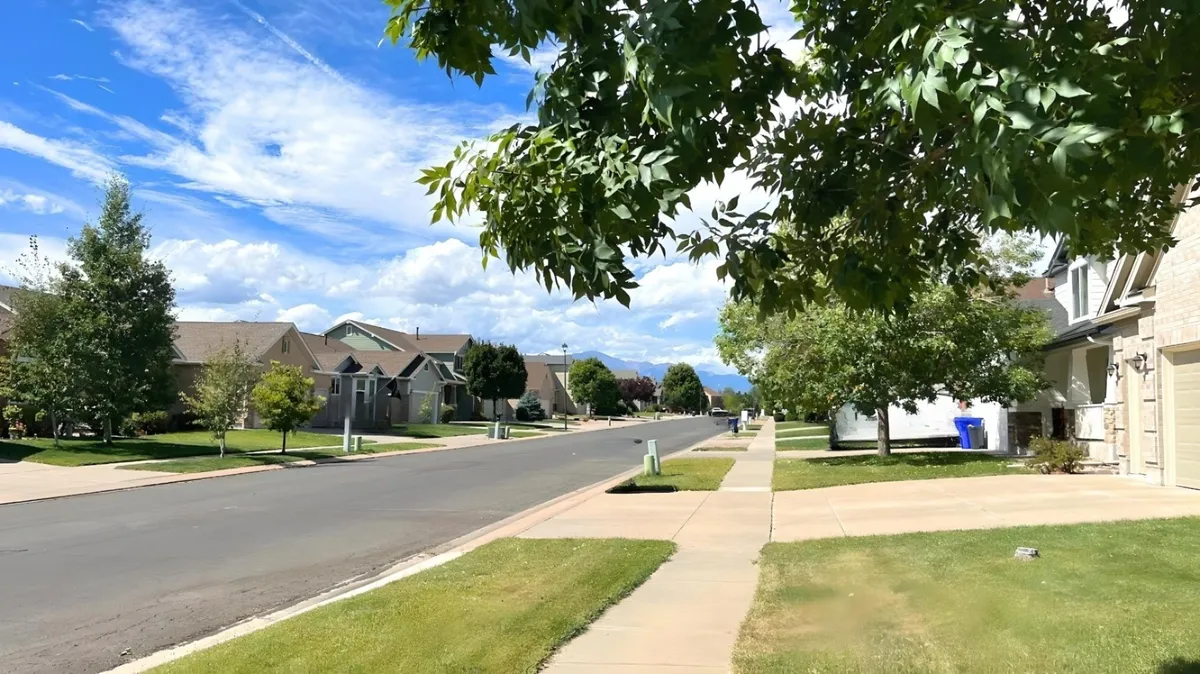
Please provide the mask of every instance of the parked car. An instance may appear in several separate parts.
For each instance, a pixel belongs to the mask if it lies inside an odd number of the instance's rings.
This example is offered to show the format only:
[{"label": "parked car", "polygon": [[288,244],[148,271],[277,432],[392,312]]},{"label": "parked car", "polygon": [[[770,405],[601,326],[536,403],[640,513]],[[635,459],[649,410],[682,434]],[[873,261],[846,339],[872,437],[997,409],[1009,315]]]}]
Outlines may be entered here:
[{"label": "parked car", "polygon": [[729,416],[729,412],[724,409],[719,407],[715,407],[709,410],[709,415],[713,417],[725,417]]}]

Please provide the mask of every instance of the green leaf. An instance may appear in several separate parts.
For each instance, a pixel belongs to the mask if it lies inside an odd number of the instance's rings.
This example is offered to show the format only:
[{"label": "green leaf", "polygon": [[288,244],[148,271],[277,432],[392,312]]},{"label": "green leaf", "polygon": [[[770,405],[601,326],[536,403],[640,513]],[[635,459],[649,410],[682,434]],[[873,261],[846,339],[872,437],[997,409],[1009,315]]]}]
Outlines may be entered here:
[{"label": "green leaf", "polygon": [[1072,98],[1089,95],[1089,92],[1077,86],[1065,79],[1061,79],[1056,85],[1051,85],[1058,95],[1064,98]]},{"label": "green leaf", "polygon": [[1067,146],[1062,144],[1057,146],[1052,155],[1052,164],[1059,175],[1066,176],[1067,155]]}]

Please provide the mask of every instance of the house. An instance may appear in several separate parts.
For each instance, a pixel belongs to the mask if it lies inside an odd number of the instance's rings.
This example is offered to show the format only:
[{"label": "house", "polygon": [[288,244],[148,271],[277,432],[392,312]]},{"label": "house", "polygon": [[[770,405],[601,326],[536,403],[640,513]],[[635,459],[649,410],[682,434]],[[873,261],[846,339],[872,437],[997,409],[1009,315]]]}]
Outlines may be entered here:
[{"label": "house", "polygon": [[723,396],[712,388],[708,387],[703,388],[707,401],[707,409],[720,408],[724,408]]},{"label": "house", "polygon": [[524,355],[527,372],[533,363],[545,364],[553,378],[556,391],[551,410],[556,413],[579,414],[579,409],[570,394],[569,385],[569,371],[574,362],[574,357],[565,354],[561,355],[541,354],[537,355]]},{"label": "house", "polygon": [[[1101,437],[1123,473],[1139,475],[1152,484],[1200,488],[1200,207],[1191,207],[1179,215],[1171,229],[1178,243],[1168,250],[1120,256],[1111,266],[1107,284],[1096,302],[1092,338],[1108,344],[1107,360],[1089,359],[1089,397],[1102,395],[1099,422],[1100,430],[1085,429],[1089,436]],[[1199,192],[1179,190],[1178,199],[1195,198]]]},{"label": "house", "polygon": [[[436,396],[438,400],[435,410],[444,403],[455,407],[457,420],[470,420],[474,414],[476,401],[467,391],[466,378],[463,372],[463,364],[467,352],[474,343],[470,335],[462,334],[421,334],[419,329],[414,333],[408,333],[353,320],[347,320],[325,331],[322,336],[341,342],[357,352],[387,351],[417,353],[428,359],[429,366],[438,370],[438,376]],[[435,382],[429,381],[427,385],[434,386]]]},{"label": "house", "polygon": [[[176,377],[177,391],[193,394],[196,380],[206,362],[221,351],[239,345],[247,356],[265,368],[273,361],[300,367],[305,377],[314,378],[314,388],[318,394],[324,396],[328,386],[328,375],[324,375],[317,359],[294,324],[287,322],[257,322],[236,321],[232,322],[175,322],[175,330],[173,367]],[[262,424],[252,409],[239,425],[243,428],[258,428]],[[184,413],[185,409],[181,401],[173,405],[167,412],[173,416]]]},{"label": "house", "polygon": [[1059,242],[1044,273],[1050,295],[1039,298],[1025,298],[1019,301],[1045,310],[1056,336],[1045,350],[1045,372],[1052,386],[1033,400],[1015,406],[1007,413],[1013,446],[1026,446],[1029,438],[1038,435],[1078,441],[1086,447],[1090,458],[1101,461],[1116,461],[1111,442],[1106,439],[1104,419],[1106,401],[1110,402],[1113,391],[1109,366],[1112,361],[1111,327],[1095,322],[1114,269],[1112,261],[1095,256],[1071,257],[1063,243]]},{"label": "house", "polygon": [[438,359],[412,348],[406,351],[372,349],[360,350],[327,335],[302,333],[303,338],[318,362],[325,386],[317,391],[327,399],[326,405],[313,420],[313,426],[340,428],[350,419],[352,429],[388,428],[394,424],[415,422],[421,419],[421,407],[428,404],[431,423],[439,423],[438,415],[445,391],[445,382]]},{"label": "house", "polygon": [[559,397],[555,377],[548,366],[544,363],[527,361],[525,365],[527,374],[526,392],[535,392],[547,417],[551,417],[556,408],[556,401]]}]

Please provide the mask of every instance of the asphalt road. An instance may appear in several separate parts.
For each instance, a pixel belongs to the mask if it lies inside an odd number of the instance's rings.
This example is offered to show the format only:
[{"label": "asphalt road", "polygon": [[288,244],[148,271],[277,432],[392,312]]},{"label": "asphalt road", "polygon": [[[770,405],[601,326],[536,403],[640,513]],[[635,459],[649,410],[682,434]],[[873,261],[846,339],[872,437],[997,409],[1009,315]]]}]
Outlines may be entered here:
[{"label": "asphalt road", "polygon": [[380,571],[396,562],[538,504],[637,466],[647,446],[633,442],[657,437],[662,454],[677,451],[724,430],[706,418],[662,422],[486,447],[337,463],[0,507],[0,672],[69,674],[98,672],[177,643],[193,640],[243,619],[303,600],[355,576]]}]

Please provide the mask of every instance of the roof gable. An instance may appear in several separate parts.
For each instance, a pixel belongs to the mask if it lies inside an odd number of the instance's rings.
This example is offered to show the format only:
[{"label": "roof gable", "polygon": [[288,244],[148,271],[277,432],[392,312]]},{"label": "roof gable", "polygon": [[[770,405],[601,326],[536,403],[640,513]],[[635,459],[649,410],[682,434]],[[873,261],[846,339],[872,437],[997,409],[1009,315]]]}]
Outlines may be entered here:
[{"label": "roof gable", "polygon": [[184,322],[175,322],[175,337],[174,346],[184,361],[201,363],[207,361],[222,350],[239,344],[251,359],[259,360],[285,335],[294,329],[293,323],[271,322]]}]

